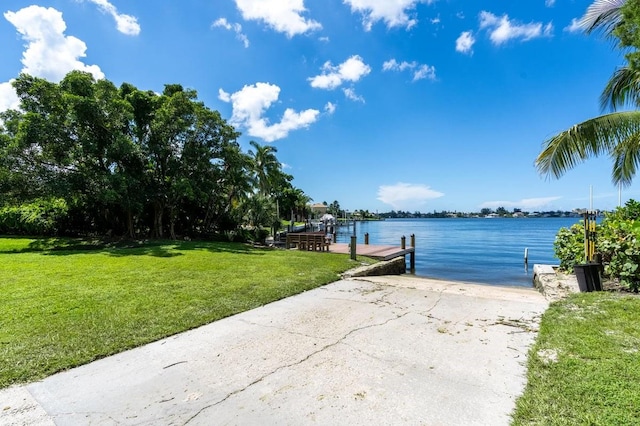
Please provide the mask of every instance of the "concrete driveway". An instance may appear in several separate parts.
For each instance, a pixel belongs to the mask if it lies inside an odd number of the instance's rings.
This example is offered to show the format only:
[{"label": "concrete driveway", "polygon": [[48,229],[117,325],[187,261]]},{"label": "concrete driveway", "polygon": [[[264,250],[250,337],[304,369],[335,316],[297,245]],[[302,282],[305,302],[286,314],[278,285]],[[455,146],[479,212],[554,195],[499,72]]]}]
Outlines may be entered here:
[{"label": "concrete driveway", "polygon": [[540,316],[549,304],[535,289],[483,286],[400,276],[344,280],[50,377],[42,381],[0,391],[0,424],[115,425],[210,425],[320,424],[369,425],[409,424],[440,425],[508,425],[516,397],[522,393],[525,383],[527,349],[535,338]]}]

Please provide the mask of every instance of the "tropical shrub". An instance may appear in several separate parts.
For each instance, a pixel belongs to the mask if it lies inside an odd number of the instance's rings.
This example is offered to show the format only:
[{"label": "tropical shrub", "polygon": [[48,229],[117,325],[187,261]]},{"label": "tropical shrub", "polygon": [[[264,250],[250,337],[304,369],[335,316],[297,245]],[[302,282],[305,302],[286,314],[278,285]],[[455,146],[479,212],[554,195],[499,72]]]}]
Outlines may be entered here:
[{"label": "tropical shrub", "polygon": [[[597,235],[596,252],[601,256],[605,275],[636,292],[640,290],[640,203],[630,199],[624,206],[617,208],[614,212],[606,213],[604,218],[596,228]],[[569,228],[561,228],[557,234],[554,244],[555,253],[560,262],[560,269],[564,271],[572,271],[575,264],[584,262],[584,226],[581,222]]]},{"label": "tropical shrub", "polygon": [[584,227],[583,223],[577,223],[568,228],[562,228],[558,231],[554,243],[555,256],[560,260],[560,270],[567,272],[573,272],[574,265],[584,263],[585,250],[584,247]]},{"label": "tropical shrub", "polygon": [[602,256],[605,267],[605,274],[636,292],[640,289],[640,203],[630,200],[622,207],[611,213],[606,214],[598,238],[596,246],[597,250]]},{"label": "tropical shrub", "polygon": [[68,217],[69,208],[65,200],[60,198],[52,198],[50,199],[40,199],[32,202],[14,206],[7,206],[0,209],[0,234],[27,235],[56,235]]}]

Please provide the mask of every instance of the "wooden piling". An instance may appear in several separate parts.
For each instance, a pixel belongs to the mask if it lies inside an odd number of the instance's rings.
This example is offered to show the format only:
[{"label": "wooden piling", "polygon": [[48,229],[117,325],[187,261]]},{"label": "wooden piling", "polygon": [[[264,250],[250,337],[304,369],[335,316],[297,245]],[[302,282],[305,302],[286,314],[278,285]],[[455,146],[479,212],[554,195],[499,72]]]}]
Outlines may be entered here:
[{"label": "wooden piling", "polygon": [[411,253],[410,254],[410,271],[412,274],[415,273],[415,246],[416,248],[415,239],[415,234],[411,234],[411,246],[413,249]]},{"label": "wooden piling", "polygon": [[351,236],[350,251],[350,256],[351,260],[356,260],[356,241],[357,237],[354,235]]},{"label": "wooden piling", "polygon": [[369,233],[365,233],[364,236],[364,243],[365,245],[369,245]]},{"label": "wooden piling", "polygon": [[401,249],[406,249],[406,238],[407,237],[403,236],[401,238]]}]

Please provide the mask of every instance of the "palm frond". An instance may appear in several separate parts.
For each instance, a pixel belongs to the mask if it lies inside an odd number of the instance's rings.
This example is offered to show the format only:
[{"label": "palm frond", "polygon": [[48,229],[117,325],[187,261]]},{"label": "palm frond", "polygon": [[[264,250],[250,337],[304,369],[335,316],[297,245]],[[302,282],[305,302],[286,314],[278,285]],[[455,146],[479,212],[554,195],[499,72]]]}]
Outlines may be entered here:
[{"label": "palm frond", "polygon": [[619,183],[626,187],[630,186],[640,163],[640,134],[636,133],[618,144],[612,152],[613,164],[612,179],[614,183]]},{"label": "palm frond", "polygon": [[[542,175],[558,178],[568,171],[589,158],[606,154],[614,156],[618,146],[628,140],[640,137],[640,111],[613,113],[594,118],[576,125],[547,140],[543,145],[543,150],[535,161],[535,166]],[[628,167],[614,175],[614,183],[623,182],[632,179],[636,169],[630,170]],[[630,150],[623,150],[625,157],[632,159]],[[623,161],[621,156],[622,165],[629,164],[627,159]]]},{"label": "palm frond", "polygon": [[626,0],[595,0],[588,8],[584,16],[580,19],[579,24],[587,34],[597,31],[602,31],[606,36],[611,36],[612,32],[619,23],[622,18],[621,8],[625,4]]},{"label": "palm frond", "polygon": [[631,106],[636,107],[640,105],[640,71],[633,69],[628,66],[624,66],[616,71],[607,84],[600,97],[601,108],[604,110],[609,109],[614,111],[620,107]]}]

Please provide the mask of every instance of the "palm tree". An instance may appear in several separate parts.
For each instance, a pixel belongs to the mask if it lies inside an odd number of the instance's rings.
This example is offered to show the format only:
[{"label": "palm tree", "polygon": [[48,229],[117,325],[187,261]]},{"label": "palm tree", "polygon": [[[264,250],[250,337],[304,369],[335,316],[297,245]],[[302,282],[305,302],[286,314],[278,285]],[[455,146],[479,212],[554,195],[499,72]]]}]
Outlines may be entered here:
[{"label": "palm tree", "polygon": [[[615,112],[618,107],[627,106],[640,107],[640,72],[627,64],[615,72],[601,95],[601,105],[603,109],[610,108],[613,112],[586,121],[576,125],[545,141],[543,149],[537,158],[535,164],[540,173],[558,178],[570,169],[589,158],[608,154],[613,160],[612,180],[615,184],[630,185],[640,164],[640,111]],[[624,21],[623,7],[627,0],[595,0],[579,23],[586,32],[602,31],[607,37],[616,37],[615,31]]]},{"label": "palm tree", "polygon": [[276,156],[277,149],[275,147],[266,145],[262,146],[254,141],[250,141],[250,144],[255,148],[255,152],[250,150],[249,154],[252,158],[252,165],[256,180],[256,184],[259,192],[263,195],[270,195],[273,189],[275,179],[281,172],[281,165]]}]

